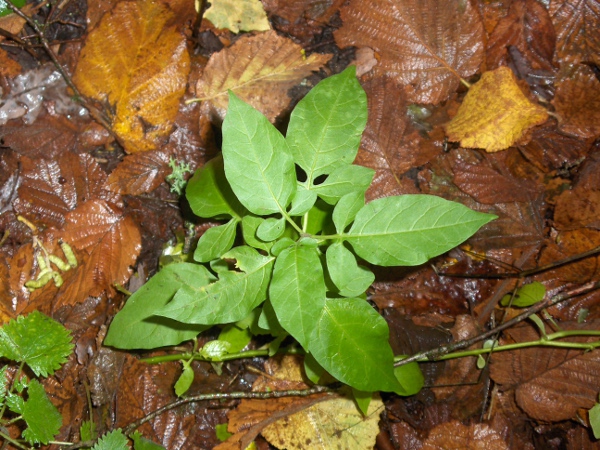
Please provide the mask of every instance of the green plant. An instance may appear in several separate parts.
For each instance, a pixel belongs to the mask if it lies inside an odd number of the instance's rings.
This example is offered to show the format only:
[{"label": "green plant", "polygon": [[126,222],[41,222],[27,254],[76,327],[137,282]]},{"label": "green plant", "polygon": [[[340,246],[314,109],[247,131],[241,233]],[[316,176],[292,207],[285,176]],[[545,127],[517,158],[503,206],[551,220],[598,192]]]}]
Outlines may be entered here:
[{"label": "green plant", "polygon": [[[473,211],[463,205],[428,195],[409,195],[380,198],[365,205],[365,192],[373,180],[374,170],[353,164],[367,119],[366,96],[351,67],[342,73],[322,81],[294,108],[285,137],[262,115],[230,92],[228,113],[224,121],[222,157],[216,157],[195,173],[185,191],[192,210],[200,217],[222,219],[225,223],[207,230],[199,240],[193,257],[197,263],[169,264],[135,293],[113,320],[104,344],[125,349],[146,349],[179,344],[213,325],[236,324],[238,330],[277,337],[268,352],[273,353],[286,335],[292,335],[306,353],[306,372],[315,382],[324,371],[354,388],[358,399],[361,392],[390,391],[407,396],[421,389],[422,377],[416,364],[393,368],[394,356],[388,342],[389,331],[385,320],[367,303],[365,293],[374,280],[374,274],[359,261],[382,266],[417,266],[461,243],[496,216]],[[205,351],[204,359],[219,361],[237,354],[225,339]],[[197,353],[182,356],[185,375],[186,362],[194,358]]]},{"label": "green plant", "polygon": [[51,375],[65,363],[73,348],[70,332],[60,324],[39,312],[35,311],[26,317],[20,316],[15,320],[11,320],[0,329],[0,357],[19,363],[16,372],[9,375],[9,364],[0,369],[0,408],[1,437],[19,448],[26,448],[20,441],[12,438],[4,431],[7,425],[20,421],[25,422],[26,426],[22,433],[22,438],[30,445],[47,444],[57,435],[62,425],[62,416],[49,399],[42,384],[35,378],[30,379],[23,373],[26,364],[36,377],[45,377]]},{"label": "green plant", "polygon": [[[0,0],[0,17],[5,16],[12,13],[12,10],[8,7],[7,2],[7,0]],[[25,6],[26,2],[26,0],[9,0],[12,5],[19,8]]]}]

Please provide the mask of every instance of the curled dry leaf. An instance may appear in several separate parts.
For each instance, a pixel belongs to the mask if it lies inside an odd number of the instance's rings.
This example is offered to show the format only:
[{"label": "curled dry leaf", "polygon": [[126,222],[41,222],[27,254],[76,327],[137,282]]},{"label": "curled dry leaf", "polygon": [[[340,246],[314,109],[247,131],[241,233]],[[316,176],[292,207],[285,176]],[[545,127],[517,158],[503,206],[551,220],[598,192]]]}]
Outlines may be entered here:
[{"label": "curled dry leaf", "polygon": [[279,36],[274,30],[253,36],[243,36],[230,47],[215,54],[210,58],[196,87],[196,95],[201,100],[208,100],[217,110],[221,117],[224,117],[228,102],[228,90],[232,90],[239,97],[260,111],[272,121],[288,106],[290,99],[287,95],[287,91],[324,64],[330,59],[331,55],[313,54],[307,57],[303,54],[301,47],[289,39]]},{"label": "curled dry leaf", "polygon": [[508,64],[510,59],[508,50],[509,46],[515,46],[527,60],[533,69],[542,69],[551,70],[556,41],[556,37],[550,17],[546,8],[536,0],[515,0],[511,4],[508,14],[500,20],[489,39],[487,49],[487,60],[488,68],[492,69]]},{"label": "curled dry leaf", "polygon": [[170,173],[168,152],[161,149],[126,156],[123,160],[109,176],[107,182],[107,187],[110,191],[125,195],[138,195],[150,192],[157,188],[164,180],[166,175]]},{"label": "curled dry leaf", "polygon": [[508,447],[501,435],[486,424],[474,424],[467,426],[457,421],[451,421],[439,425],[431,431],[428,438],[423,444],[420,450],[508,450]]},{"label": "curled dry leaf", "polygon": [[504,150],[514,144],[525,134],[527,130],[546,121],[548,117],[546,110],[542,107],[531,102],[522,92],[517,83],[513,72],[507,67],[503,67],[484,73],[479,81],[471,87],[459,109],[457,115],[445,126],[449,141],[460,142],[462,147],[482,148],[489,152]]},{"label": "curled dry leaf", "polygon": [[[501,352],[493,355],[491,366],[491,377],[503,390],[514,389],[518,405],[532,418],[550,422],[572,419],[579,408],[590,409],[597,400],[600,383],[600,354],[594,351],[585,353],[580,350],[574,350],[555,348],[527,348],[512,352]],[[503,342],[524,342],[539,339],[539,334],[530,324],[513,328],[505,333],[508,337]],[[573,323],[561,323],[561,329],[598,329],[598,321],[584,325]],[[578,342],[586,342],[580,338]]]},{"label": "curled dry leaf", "polygon": [[113,130],[120,139],[128,153],[152,150],[160,145],[170,132],[182,97],[185,91],[190,62],[184,35],[178,31],[174,15],[168,6],[159,1],[138,0],[118,3],[114,9],[104,15],[98,26],[91,32],[81,53],[73,81],[83,94],[102,102],[108,110]]},{"label": "curled dry leaf", "polygon": [[596,138],[600,136],[600,81],[588,65],[578,65],[571,77],[562,80],[558,85],[553,103],[561,120],[560,129],[564,132],[579,138]]},{"label": "curled dry leaf", "polygon": [[484,37],[483,26],[477,11],[468,1],[451,0],[442,2],[435,0],[381,0],[375,8],[372,3],[359,0],[352,0],[341,11],[343,26],[335,32],[335,39],[339,46],[370,47],[382,56],[377,69],[392,76],[403,85],[410,86],[409,97],[410,102],[436,104],[446,99],[458,86],[461,77],[467,77],[477,72],[483,60],[484,48]]},{"label": "curled dry leaf", "polygon": [[596,0],[551,0],[549,9],[557,36],[557,45],[555,59],[561,62],[577,63],[582,62],[592,62],[600,66],[600,34],[598,30],[600,26],[600,2]]}]

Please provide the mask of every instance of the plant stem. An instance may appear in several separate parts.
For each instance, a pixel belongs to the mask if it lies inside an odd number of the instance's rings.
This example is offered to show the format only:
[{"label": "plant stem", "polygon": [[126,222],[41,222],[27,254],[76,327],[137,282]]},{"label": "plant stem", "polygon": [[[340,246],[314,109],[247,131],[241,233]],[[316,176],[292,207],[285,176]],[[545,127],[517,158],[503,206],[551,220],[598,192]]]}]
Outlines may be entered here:
[{"label": "plant stem", "polygon": [[22,449],[27,450],[27,447],[24,446],[17,441],[13,439],[8,435],[2,432],[0,432],[0,437],[4,438],[5,440],[9,442],[16,447]]},{"label": "plant stem", "polygon": [[[172,361],[187,360],[194,359],[192,360],[211,362],[221,362],[239,359],[259,357],[269,355],[269,349],[258,349],[256,350],[251,350],[242,352],[226,354],[220,357],[212,357],[208,358],[198,353],[191,353],[189,352],[158,356],[140,359],[140,361],[149,364],[155,364]],[[290,348],[285,350],[285,354],[295,354],[302,353],[301,349]]]}]

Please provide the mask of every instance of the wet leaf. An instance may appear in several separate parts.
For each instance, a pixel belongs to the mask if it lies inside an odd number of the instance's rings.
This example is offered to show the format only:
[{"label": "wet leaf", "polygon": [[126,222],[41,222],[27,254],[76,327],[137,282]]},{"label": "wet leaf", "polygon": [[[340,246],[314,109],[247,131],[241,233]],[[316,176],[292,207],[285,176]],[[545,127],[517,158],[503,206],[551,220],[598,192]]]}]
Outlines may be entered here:
[{"label": "wet leaf", "polygon": [[152,150],[161,144],[170,132],[179,107],[179,102],[185,91],[190,62],[184,35],[179,32],[176,25],[172,24],[175,18],[169,7],[161,2],[140,0],[118,3],[115,8],[103,16],[98,26],[90,32],[80,56],[73,80],[83,94],[102,102],[107,107],[113,130],[119,137],[128,153]]},{"label": "wet leaf", "polygon": [[561,62],[577,63],[588,61],[600,65],[600,35],[594,31],[600,28],[600,3],[596,0],[552,0],[549,6],[549,11],[556,31],[557,39],[556,59]]},{"label": "wet leaf", "polygon": [[546,121],[548,114],[544,108],[529,101],[521,91],[511,70],[506,67],[501,67],[496,70],[484,73],[479,81],[471,87],[459,109],[457,114],[450,123],[446,125],[446,130],[449,140],[459,142],[463,147],[482,148],[489,152],[504,150],[519,140],[527,130]]},{"label": "wet leaf", "polygon": [[108,189],[114,192],[124,195],[138,195],[150,192],[157,188],[164,181],[166,176],[170,173],[169,162],[169,154],[162,149],[126,156],[118,165],[114,171],[109,175],[107,182]]},{"label": "wet leaf", "polygon": [[508,447],[501,435],[486,424],[473,424],[469,426],[463,424],[457,421],[451,421],[440,424],[431,431],[428,438],[423,442],[422,450],[478,450],[482,449],[493,450],[508,450]]},{"label": "wet leaf", "polygon": [[[585,353],[580,350],[573,350],[554,348],[529,348],[514,352],[505,352],[494,354],[491,365],[491,376],[496,383],[500,384],[502,389],[514,389],[518,405],[532,418],[550,422],[568,420],[574,417],[578,408],[590,408],[596,403],[600,381],[600,355],[594,351]],[[539,333],[532,325],[527,325],[514,328],[506,332],[508,337],[505,342],[523,342],[539,339]],[[561,329],[598,329],[598,323],[589,323],[584,326],[562,322]],[[585,342],[585,339],[575,338],[576,341]]]},{"label": "wet leaf", "polygon": [[558,84],[553,102],[557,113],[561,119],[559,129],[570,135],[585,139],[590,138],[597,138],[600,134],[600,81],[590,67],[586,65],[578,65],[571,76],[563,80]]},{"label": "wet leaf", "polygon": [[260,0],[213,0],[210,7],[205,11],[204,18],[210,21],[216,28],[225,28],[237,33],[240,31],[264,31],[271,30],[267,17]]},{"label": "wet leaf", "polygon": [[336,42],[341,46],[370,47],[382,56],[377,69],[389,74],[402,84],[410,88],[408,96],[411,102],[436,104],[445,99],[458,87],[460,79],[476,73],[483,59],[483,27],[479,15],[470,2],[463,2],[456,0],[439,3],[435,0],[420,1],[408,0],[397,1],[387,0],[378,3],[375,9],[372,4],[358,0],[353,0],[341,10],[343,25],[335,34]]},{"label": "wet leaf", "polygon": [[312,54],[306,58],[301,51],[301,47],[290,40],[279,36],[273,30],[253,36],[243,36],[230,47],[212,56],[205,68],[203,74],[196,87],[196,95],[202,100],[209,100],[223,118],[228,104],[227,90],[231,90],[239,97],[260,111],[272,121],[287,107],[290,101],[287,92],[290,88],[300,83],[301,80],[317,70],[329,60],[330,55]]}]

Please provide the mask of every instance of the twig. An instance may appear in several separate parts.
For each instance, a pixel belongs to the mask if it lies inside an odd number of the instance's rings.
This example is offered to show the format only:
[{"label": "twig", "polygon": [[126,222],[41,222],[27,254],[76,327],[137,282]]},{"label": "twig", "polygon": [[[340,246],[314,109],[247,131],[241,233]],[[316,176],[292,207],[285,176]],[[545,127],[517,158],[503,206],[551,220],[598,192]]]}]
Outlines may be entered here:
[{"label": "twig", "polygon": [[469,347],[474,344],[485,340],[500,332],[513,326],[525,320],[530,316],[556,304],[561,302],[592,291],[600,288],[600,281],[595,281],[586,284],[570,291],[555,295],[532,306],[516,317],[475,337],[452,343],[430,350],[421,352],[395,362],[393,366],[398,367],[413,362],[426,360],[429,361],[435,361],[445,354]]}]

